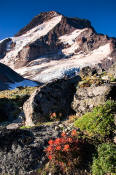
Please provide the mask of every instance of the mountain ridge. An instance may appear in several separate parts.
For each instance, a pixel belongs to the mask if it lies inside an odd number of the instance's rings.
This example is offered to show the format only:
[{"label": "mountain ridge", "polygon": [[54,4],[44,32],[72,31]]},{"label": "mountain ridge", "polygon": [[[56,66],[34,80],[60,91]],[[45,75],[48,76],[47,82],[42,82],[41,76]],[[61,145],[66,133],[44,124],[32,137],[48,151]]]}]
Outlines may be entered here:
[{"label": "mountain ridge", "polygon": [[[50,19],[55,16],[62,15],[61,13],[54,11],[49,11],[47,12],[42,12],[38,15],[33,18],[30,23],[25,26],[25,27],[20,30],[19,31],[19,32],[15,34],[15,36],[19,36],[26,33],[26,32],[34,27],[35,27],[40,24],[44,22],[49,20]],[[82,20],[83,24],[84,22],[86,26],[91,26],[91,22],[89,20],[85,19],[76,18],[75,16],[75,18],[71,18],[67,17],[67,18],[69,21],[74,20],[75,26],[77,21],[77,24],[79,21],[79,24]],[[64,18],[66,17],[64,16],[63,16]]]},{"label": "mountain ridge", "polygon": [[[14,37],[10,38],[10,41],[6,41],[6,49],[0,49],[0,53],[5,56],[1,56],[0,62],[1,62],[9,66],[24,77],[29,79],[38,81],[43,83],[51,81],[54,79],[59,78],[66,76],[70,74],[76,76],[79,72],[79,70],[86,66],[95,67],[102,70],[107,70],[116,60],[116,38],[111,38],[106,35],[100,34],[97,33],[88,20],[85,20],[66,17],[61,14],[54,11],[47,12],[41,13],[34,18],[32,20],[29,24],[18,32]],[[0,43],[0,47],[4,43]]]}]

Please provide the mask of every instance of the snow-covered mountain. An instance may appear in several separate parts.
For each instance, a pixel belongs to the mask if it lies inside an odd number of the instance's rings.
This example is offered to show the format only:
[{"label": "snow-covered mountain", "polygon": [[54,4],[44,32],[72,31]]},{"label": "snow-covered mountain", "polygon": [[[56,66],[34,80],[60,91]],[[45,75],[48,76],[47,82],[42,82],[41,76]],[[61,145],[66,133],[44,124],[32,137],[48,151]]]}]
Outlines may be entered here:
[{"label": "snow-covered mountain", "polygon": [[17,33],[14,37],[10,38],[0,41],[0,62],[1,62],[9,66],[22,76],[29,79],[34,80],[41,82],[47,82],[57,78],[61,78],[66,75],[68,76],[77,74],[82,68],[87,66],[94,67],[98,67],[102,69],[108,69],[116,60],[116,38],[110,38],[107,36],[102,34],[98,34],[91,25],[91,24],[88,20],[76,18],[69,18],[62,15],[54,11],[41,13],[33,18],[31,22]]}]

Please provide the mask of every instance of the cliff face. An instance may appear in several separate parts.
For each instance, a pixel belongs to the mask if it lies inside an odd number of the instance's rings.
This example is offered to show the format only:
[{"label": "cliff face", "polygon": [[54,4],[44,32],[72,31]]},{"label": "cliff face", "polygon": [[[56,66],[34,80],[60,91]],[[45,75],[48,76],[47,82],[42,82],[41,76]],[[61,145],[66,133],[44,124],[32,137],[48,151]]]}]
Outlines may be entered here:
[{"label": "cliff face", "polygon": [[[81,69],[87,66],[94,67],[98,67],[102,70],[108,69],[116,60],[116,39],[110,38],[106,35],[98,34],[96,32],[89,21],[84,19],[66,17],[54,11],[47,12],[41,13],[34,18],[33,18],[31,22],[22,29],[13,37],[9,41],[5,41],[7,47],[0,47],[1,59],[0,61],[14,69],[17,72],[27,78],[43,82],[48,82],[57,78],[61,78],[65,76],[68,71],[68,75],[73,73],[75,75]],[[0,44],[3,45],[3,41]]]}]

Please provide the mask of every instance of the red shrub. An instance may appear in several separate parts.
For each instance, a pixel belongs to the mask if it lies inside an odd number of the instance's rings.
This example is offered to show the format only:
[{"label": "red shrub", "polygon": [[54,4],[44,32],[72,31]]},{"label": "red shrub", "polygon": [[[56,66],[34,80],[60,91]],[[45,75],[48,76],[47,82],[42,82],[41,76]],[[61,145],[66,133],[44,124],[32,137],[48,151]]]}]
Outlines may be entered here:
[{"label": "red shrub", "polygon": [[82,140],[78,139],[77,131],[75,130],[73,130],[70,135],[67,135],[67,134],[63,132],[61,135],[61,137],[54,140],[51,140],[47,143],[49,143],[49,145],[46,149],[45,151],[49,159],[51,164],[56,165],[64,172],[67,171],[67,168],[71,170],[73,168],[79,164],[81,158],[80,154],[81,156],[80,150],[81,152],[81,145],[83,144]]}]

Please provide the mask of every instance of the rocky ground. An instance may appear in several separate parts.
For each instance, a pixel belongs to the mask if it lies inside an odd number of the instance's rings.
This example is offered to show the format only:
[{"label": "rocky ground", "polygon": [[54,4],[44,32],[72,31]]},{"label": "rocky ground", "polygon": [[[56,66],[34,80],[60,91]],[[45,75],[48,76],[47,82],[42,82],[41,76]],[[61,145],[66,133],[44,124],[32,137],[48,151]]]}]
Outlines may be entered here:
[{"label": "rocky ground", "polygon": [[[38,169],[43,168],[48,161],[44,151],[50,139],[54,139],[60,136],[61,132],[64,131],[67,133],[76,128],[73,123],[75,119],[92,110],[96,106],[103,104],[109,99],[116,101],[116,85],[115,81],[111,81],[112,77],[108,73],[104,80],[104,74],[96,75],[97,74],[89,75],[81,75],[82,80],[78,77],[70,79],[66,79],[56,80],[52,82],[38,88],[34,88],[34,91],[31,89],[24,91],[24,89],[19,89],[18,92],[21,95],[23,91],[23,98],[15,98],[9,94],[10,95],[6,95],[15,102],[15,106],[17,103],[17,108],[21,110],[17,113],[19,117],[12,121],[13,122],[6,120],[0,124],[0,175],[6,174],[13,175],[13,174],[20,175],[36,174]],[[55,117],[56,121],[52,121],[55,120],[51,117]],[[13,93],[15,94],[15,90]],[[5,91],[4,95],[5,97]]]},{"label": "rocky ground", "polygon": [[44,166],[47,161],[44,150],[48,144],[48,141],[51,139],[57,138],[63,130],[65,131],[69,131],[74,127],[70,124],[69,123],[68,127],[66,122],[63,123],[59,122],[54,122],[42,125],[31,128],[13,129],[1,129],[0,132],[0,173],[3,174],[15,174],[19,175],[28,174]]}]

